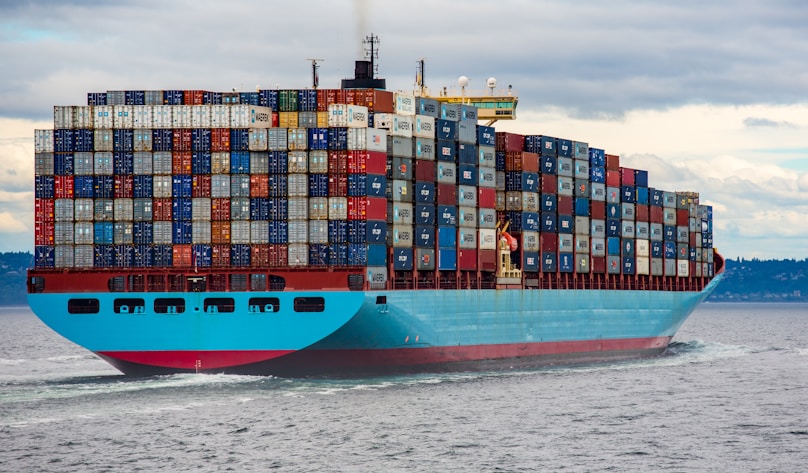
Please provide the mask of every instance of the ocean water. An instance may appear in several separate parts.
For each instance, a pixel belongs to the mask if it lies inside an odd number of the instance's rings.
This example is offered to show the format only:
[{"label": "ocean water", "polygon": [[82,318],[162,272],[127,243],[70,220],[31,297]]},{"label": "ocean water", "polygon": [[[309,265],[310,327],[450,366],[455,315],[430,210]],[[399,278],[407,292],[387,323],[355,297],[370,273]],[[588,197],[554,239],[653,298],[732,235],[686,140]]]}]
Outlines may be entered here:
[{"label": "ocean water", "polygon": [[405,376],[347,380],[304,380],[218,375],[185,375],[128,379],[87,351],[69,343],[45,327],[27,308],[0,308],[0,471],[7,472],[221,472],[401,472],[497,472],[550,471],[573,472],[803,472],[808,471],[808,304],[704,304],[687,321],[664,356],[636,361],[517,371]]}]

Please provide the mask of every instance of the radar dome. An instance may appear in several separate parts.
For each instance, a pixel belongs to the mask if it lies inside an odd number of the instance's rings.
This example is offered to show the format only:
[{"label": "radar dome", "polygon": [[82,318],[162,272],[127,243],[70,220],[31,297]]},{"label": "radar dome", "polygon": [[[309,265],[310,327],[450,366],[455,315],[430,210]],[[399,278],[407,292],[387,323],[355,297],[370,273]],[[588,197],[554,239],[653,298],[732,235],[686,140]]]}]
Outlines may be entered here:
[{"label": "radar dome", "polygon": [[468,86],[469,82],[469,78],[465,76],[460,76],[458,80],[458,84],[460,87],[464,87]]},{"label": "radar dome", "polygon": [[487,87],[492,88],[492,89],[495,88],[497,83],[496,78],[492,77],[491,77],[487,79]]}]

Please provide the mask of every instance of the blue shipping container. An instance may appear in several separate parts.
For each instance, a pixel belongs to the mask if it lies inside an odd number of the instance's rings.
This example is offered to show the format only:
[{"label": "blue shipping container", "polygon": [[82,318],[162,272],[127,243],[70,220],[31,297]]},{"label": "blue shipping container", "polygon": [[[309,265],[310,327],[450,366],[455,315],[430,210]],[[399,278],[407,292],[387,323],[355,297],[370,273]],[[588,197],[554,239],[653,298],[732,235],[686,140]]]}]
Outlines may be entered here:
[{"label": "blue shipping container", "polygon": [[132,175],[134,171],[134,153],[130,151],[125,152],[115,152],[113,155],[113,173],[116,175]]},{"label": "blue shipping container", "polygon": [[329,127],[328,130],[328,150],[347,150],[348,141],[347,136],[347,128],[341,127]]},{"label": "blue shipping container", "polygon": [[308,174],[309,188],[309,197],[328,197],[328,174]]},{"label": "blue shipping container", "polygon": [[287,174],[288,170],[288,152],[284,151],[270,151],[268,154],[268,172],[271,174]]},{"label": "blue shipping container", "polygon": [[192,197],[193,185],[193,179],[191,175],[174,175],[172,178],[172,197],[177,198],[188,198]]},{"label": "blue shipping container", "polygon": [[329,243],[347,243],[348,226],[347,221],[343,220],[328,220],[328,239]]},{"label": "blue shipping container", "polygon": [[133,242],[136,244],[153,244],[153,223],[146,221],[144,222],[134,222],[133,227]]},{"label": "blue shipping container", "polygon": [[415,240],[414,242],[415,246],[422,248],[435,248],[435,226],[417,225],[415,227]]},{"label": "blue shipping container", "polygon": [[153,129],[152,134],[152,147],[153,151],[172,151],[173,147],[173,130],[169,129]]},{"label": "blue shipping container", "polygon": [[55,129],[53,132],[53,144],[55,152],[74,152],[74,131],[71,129]]},{"label": "blue shipping container", "polygon": [[114,227],[112,222],[95,222],[93,227],[94,233],[94,244],[99,245],[110,245],[113,243],[114,233]]},{"label": "blue shipping container", "polygon": [[621,253],[621,239],[618,237],[607,237],[607,254],[611,256],[619,256]]},{"label": "blue shipping container", "polygon": [[309,257],[308,264],[311,266],[327,266],[329,262],[329,248],[328,244],[309,244]]},{"label": "blue shipping container", "polygon": [[387,246],[383,244],[367,244],[367,262],[368,266],[387,266]]},{"label": "blue shipping container", "polygon": [[348,251],[347,244],[338,243],[333,245],[333,243],[328,245],[329,261],[329,266],[346,266],[348,263]]},{"label": "blue shipping container", "polygon": [[133,257],[133,266],[140,268],[149,268],[153,267],[153,250],[150,244],[137,244],[134,246]]},{"label": "blue shipping container", "polygon": [[558,233],[567,234],[572,234],[574,231],[574,217],[570,215],[558,215]]},{"label": "blue shipping container", "polygon": [[542,252],[542,256],[541,267],[542,272],[556,272],[558,267],[557,260],[558,262],[557,254],[554,252]]},{"label": "blue shipping container", "polygon": [[285,220],[271,220],[268,222],[269,234],[269,244],[286,244],[288,241],[288,222]]},{"label": "blue shipping container", "polygon": [[523,251],[522,266],[522,270],[526,272],[538,272],[540,265],[539,253],[531,251]]},{"label": "blue shipping container", "polygon": [[558,261],[559,271],[563,273],[570,273],[574,271],[575,261],[574,254],[563,252],[558,253]]},{"label": "blue shipping container", "polygon": [[453,226],[437,226],[438,234],[437,239],[439,248],[457,248],[457,228]]},{"label": "blue shipping container", "polygon": [[120,152],[134,151],[134,131],[131,129],[113,129],[113,151]]},{"label": "blue shipping container", "polygon": [[189,198],[173,198],[172,201],[172,215],[174,220],[183,221],[192,221],[192,200]]},{"label": "blue shipping container", "polygon": [[457,226],[458,208],[455,206],[445,206],[441,205],[437,207],[437,212],[436,216],[437,220],[437,224],[441,226]]},{"label": "blue shipping container", "polygon": [[74,181],[74,197],[79,198],[90,198],[94,197],[94,180],[93,176],[75,176]]},{"label": "blue shipping container", "polygon": [[94,253],[93,262],[95,267],[104,268],[108,268],[113,266],[114,257],[114,253],[113,248],[111,244],[106,244],[102,245],[94,245]]},{"label": "blue shipping container", "polygon": [[477,144],[480,146],[496,146],[495,128],[493,127],[478,125],[477,128]]},{"label": "blue shipping container", "polygon": [[437,249],[437,266],[438,270],[445,271],[455,271],[457,268],[457,249],[441,248]]},{"label": "blue shipping container", "polygon": [[367,256],[367,246],[364,244],[352,243],[347,244],[348,260],[347,264],[351,266],[366,266],[368,261]]},{"label": "blue shipping container", "polygon": [[385,221],[373,220],[368,220],[366,227],[366,237],[368,243],[385,243],[386,239],[387,231],[387,224]]},{"label": "blue shipping container", "polygon": [[541,231],[548,233],[557,233],[557,215],[553,213],[542,213],[541,218]]},{"label": "blue shipping container", "polygon": [[210,151],[211,145],[211,130],[207,128],[197,128],[192,130],[191,136],[192,140],[192,151]]},{"label": "blue shipping container", "polygon": [[114,180],[113,176],[105,175],[94,176],[94,194],[95,198],[104,198],[108,199],[113,198],[114,194]]},{"label": "blue shipping container", "polygon": [[71,152],[59,152],[53,154],[54,164],[54,174],[60,176],[69,176],[74,174],[74,154]]},{"label": "blue shipping container", "polygon": [[328,128],[308,128],[307,130],[307,134],[308,150],[328,150]]},{"label": "blue shipping container", "polygon": [[477,182],[478,174],[476,165],[472,164],[459,164],[457,171],[457,182],[459,185],[476,186]]},{"label": "blue shipping container", "polygon": [[436,207],[431,204],[419,204],[415,206],[414,213],[414,223],[417,225],[430,225],[434,226],[436,221]]},{"label": "blue shipping container", "polygon": [[236,128],[230,130],[231,137],[230,138],[230,151],[249,151],[249,129],[234,129]]},{"label": "blue shipping container", "polygon": [[74,151],[81,152],[90,152],[94,151],[94,131],[90,129],[76,129],[74,133]]},{"label": "blue shipping container", "polygon": [[171,267],[173,263],[173,249],[171,245],[154,245],[153,250],[153,266],[158,267]]},{"label": "blue shipping container", "polygon": [[192,224],[190,220],[186,221],[172,221],[172,242],[175,244],[192,244]]},{"label": "blue shipping container", "polygon": [[441,161],[456,162],[457,155],[456,154],[456,149],[455,145],[453,141],[442,140],[438,140],[436,147],[437,155],[437,159]]},{"label": "blue shipping container", "polygon": [[367,174],[367,180],[366,191],[368,196],[375,197],[384,197],[386,194],[387,178],[383,175],[371,174]]}]

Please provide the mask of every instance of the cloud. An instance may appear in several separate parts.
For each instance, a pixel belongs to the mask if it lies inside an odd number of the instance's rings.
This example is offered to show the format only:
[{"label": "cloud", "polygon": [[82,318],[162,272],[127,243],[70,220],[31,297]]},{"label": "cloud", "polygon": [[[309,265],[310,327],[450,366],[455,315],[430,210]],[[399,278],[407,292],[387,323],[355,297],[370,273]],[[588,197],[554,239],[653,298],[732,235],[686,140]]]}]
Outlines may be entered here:
[{"label": "cloud", "polygon": [[775,128],[779,127],[794,128],[798,128],[795,124],[784,121],[775,121],[768,119],[764,118],[760,118],[748,117],[743,122],[746,127],[771,127]]}]

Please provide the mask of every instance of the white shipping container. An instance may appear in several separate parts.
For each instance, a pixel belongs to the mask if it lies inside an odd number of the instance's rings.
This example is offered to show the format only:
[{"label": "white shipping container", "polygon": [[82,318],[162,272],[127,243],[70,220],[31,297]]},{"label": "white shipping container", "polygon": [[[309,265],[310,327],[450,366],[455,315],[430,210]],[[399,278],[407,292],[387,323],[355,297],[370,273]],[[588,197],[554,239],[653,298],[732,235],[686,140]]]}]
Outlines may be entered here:
[{"label": "white shipping container", "polygon": [[348,116],[347,111],[347,104],[329,104],[327,109],[328,117],[328,127],[347,127]]},{"label": "white shipping container", "polygon": [[437,164],[437,183],[454,184],[457,182],[457,164],[450,162],[439,161]]},{"label": "white shipping container", "polygon": [[[54,152],[37,152],[35,155],[35,176],[52,176],[54,173]],[[74,153],[74,169],[76,175],[92,175],[92,169],[93,153]],[[90,164],[89,165],[89,172],[79,173],[76,166],[78,156],[75,155],[89,155]]]},{"label": "white shipping container", "polygon": [[[313,150],[308,152],[308,172],[313,173],[319,173],[324,174],[328,172],[328,151],[324,150]],[[296,151],[292,153],[306,153],[304,152]]]},{"label": "white shipping container", "polygon": [[211,198],[227,198],[231,197],[230,190],[230,176],[225,174],[215,174],[211,176]]},{"label": "white shipping container", "polygon": [[94,131],[94,137],[93,146],[94,151],[99,152],[113,152],[113,135],[111,129],[100,129],[96,128]]},{"label": "white shipping container", "polygon": [[559,252],[574,252],[574,236],[569,234],[559,234]]},{"label": "white shipping container", "polygon": [[192,128],[192,105],[171,105],[172,113],[172,124],[173,128]]},{"label": "white shipping container", "polygon": [[[154,106],[150,105],[140,105],[138,106],[133,106],[133,128],[138,129],[153,129],[153,112]],[[148,134],[151,134],[150,130]]]},{"label": "white shipping container", "polygon": [[459,206],[477,207],[477,188],[474,186],[470,186],[462,185],[457,187],[458,204]]},{"label": "white shipping container", "polygon": [[575,254],[590,254],[590,240],[589,236],[583,235],[577,234],[579,235],[575,235]]},{"label": "white shipping container", "polygon": [[473,228],[478,227],[477,220],[478,212],[476,208],[472,207],[468,207],[460,206],[458,209],[458,226],[462,227]]},{"label": "white shipping container", "polygon": [[93,267],[94,263],[94,248],[91,241],[89,244],[78,245],[75,247],[74,262],[74,267],[81,268],[89,268]]},{"label": "white shipping container", "polygon": [[75,224],[74,231],[75,243],[79,245],[92,245],[94,241],[94,224],[91,222],[77,222]]},{"label": "white shipping container", "polygon": [[251,239],[250,238],[251,222],[246,220],[233,220],[230,222],[231,228],[230,232],[231,244],[250,244]]},{"label": "white shipping container", "polygon": [[211,105],[211,128],[229,128],[231,124],[231,115],[230,113],[231,105]]},{"label": "white shipping container", "polygon": [[308,220],[308,198],[302,197],[294,197],[288,199],[288,220]]},{"label": "white shipping container", "polygon": [[576,234],[585,235],[589,235],[591,230],[591,226],[589,217],[581,216],[576,216],[574,223],[575,227],[574,230]]},{"label": "white shipping container", "polygon": [[522,194],[522,211],[537,212],[539,211],[539,194],[534,192],[525,192],[520,193]]},{"label": "white shipping container", "polygon": [[122,244],[127,245],[133,243],[133,222],[115,222],[113,226],[113,242],[116,244]]},{"label": "white shipping container", "polygon": [[133,221],[133,199],[129,198],[119,198],[114,200],[114,215],[113,217],[115,221]]},{"label": "white shipping container", "polygon": [[173,229],[171,221],[156,221],[153,223],[152,236],[152,240],[154,244],[172,244]]},{"label": "white shipping container", "polygon": [[414,126],[412,133],[413,137],[435,138],[435,118],[427,116],[419,115],[415,115]]},{"label": "white shipping container", "polygon": [[558,195],[569,196],[573,196],[574,190],[573,179],[570,177],[559,176],[557,179],[557,191]]},{"label": "white shipping container", "polygon": [[268,221],[262,220],[255,221],[250,221],[250,242],[253,244],[269,244],[269,226]]},{"label": "white shipping container", "polygon": [[288,245],[287,254],[288,265],[291,267],[303,267],[308,266],[309,248],[308,244],[304,243],[294,243]]},{"label": "white shipping container", "polygon": [[413,225],[414,211],[412,203],[394,201],[396,202],[388,203],[388,213],[392,219],[392,223],[398,225]]},{"label": "white shipping container", "polygon": [[152,129],[151,128],[147,129],[135,129],[133,133],[133,148],[135,152],[148,152],[152,151]]},{"label": "white shipping container", "polygon": [[387,136],[385,132],[375,128],[368,128],[364,129],[366,134],[366,149],[370,151],[386,152],[387,148]]},{"label": "white shipping container", "polygon": [[414,238],[413,229],[412,225],[398,224],[394,224],[391,229],[390,238],[393,247],[406,247],[404,248],[412,247]]},{"label": "white shipping container", "polygon": [[193,128],[211,128],[211,105],[193,105],[191,110],[192,124]]},{"label": "white shipping container", "polygon": [[413,136],[414,116],[409,116],[394,114],[393,119],[392,126],[389,133],[392,136],[396,136],[410,138]]},{"label": "white shipping container", "polygon": [[286,128],[272,128],[268,130],[268,150],[273,151],[286,151],[288,148],[288,132]]},{"label": "white shipping container", "polygon": [[347,220],[347,197],[328,197],[328,220]]},{"label": "white shipping container", "polygon": [[[496,250],[497,238],[495,229],[484,229],[480,228],[478,232],[479,232],[478,239],[479,249],[486,250]],[[530,250],[526,249],[526,251],[537,251],[535,250]],[[537,237],[536,239],[537,243],[538,241]]]},{"label": "white shipping container", "polygon": [[211,170],[212,174],[224,174],[229,173],[230,169],[230,152],[212,152],[211,155]]},{"label": "white shipping container", "polygon": [[251,105],[246,105],[241,104],[237,105],[231,105],[230,118],[230,128],[271,128],[272,122],[272,111],[270,108]]},{"label": "white shipping container", "polygon": [[393,126],[393,114],[389,113],[374,113],[374,128],[379,129],[390,130]]},{"label": "white shipping container", "polygon": [[478,224],[480,228],[496,228],[497,219],[496,218],[496,209],[491,209],[479,208]]},{"label": "white shipping container", "polygon": [[71,246],[74,242],[74,222],[54,222],[54,243],[57,245],[65,245],[70,244]]},{"label": "white shipping container", "polygon": [[[328,197],[310,197],[308,200],[309,209],[308,210],[308,220],[328,220]],[[310,241],[310,243],[320,243],[315,241]]]},{"label": "white shipping container", "polygon": [[303,197],[308,196],[308,176],[305,174],[288,174],[287,179],[287,193],[288,197]]},{"label": "white shipping container", "polygon": [[192,236],[192,244],[211,244],[211,225],[210,221],[199,221],[193,221],[191,230]]},{"label": "white shipping container", "polygon": [[154,152],[153,157],[153,174],[158,175],[171,175],[173,171],[172,162],[172,152],[168,151],[164,151],[160,152]]},{"label": "white shipping container", "polygon": [[38,129],[34,131],[35,137],[35,153],[50,153],[54,152],[54,133],[52,129]]},{"label": "white shipping container", "polygon": [[113,207],[114,207],[112,199],[95,199],[93,205],[94,216],[93,217],[94,221],[112,221],[114,216]]},{"label": "white shipping container", "polygon": [[304,220],[294,220],[288,222],[288,240],[289,244],[302,243],[308,243],[308,221]]},{"label": "white shipping container", "polygon": [[74,255],[75,249],[73,243],[66,243],[62,244],[57,244],[54,251],[55,268],[67,268],[74,267]]},{"label": "white shipping container", "polygon": [[209,221],[211,218],[211,198],[192,198],[192,221]]},{"label": "white shipping container", "polygon": [[153,153],[146,151],[135,151],[133,159],[133,171],[135,175],[149,175],[153,174]]},{"label": "white shipping container", "polygon": [[77,198],[74,202],[74,215],[76,221],[92,221],[94,214],[94,206],[93,199],[89,198]]},{"label": "white shipping container", "polygon": [[76,129],[77,128],[91,129],[94,128],[94,112],[93,107],[89,106],[74,106],[74,115]]},{"label": "white shipping container", "polygon": [[73,106],[53,106],[54,114],[54,119],[53,121],[55,129],[71,129],[76,128],[75,123]]},{"label": "white shipping container", "polygon": [[309,225],[308,234],[308,242],[315,244],[324,244],[328,243],[328,220],[309,220],[308,225]]},{"label": "white shipping container", "polygon": [[348,104],[347,109],[347,128],[368,128],[368,108],[364,106]]},{"label": "white shipping container", "polygon": [[231,216],[231,220],[246,221],[250,219],[250,199],[247,197],[238,197],[236,198],[231,198],[230,204]]},{"label": "white shipping container", "polygon": [[387,284],[387,267],[367,267],[366,272],[367,277],[366,278],[371,289],[385,289]]},{"label": "white shipping container", "polygon": [[173,113],[172,106],[158,105],[154,105],[152,109],[152,122],[153,128],[161,128],[159,129],[173,128]]},{"label": "white shipping container", "polygon": [[458,248],[469,249],[476,249],[478,246],[477,235],[477,231],[476,229],[460,227],[458,230],[458,235],[457,240],[458,244]]},{"label": "white shipping container", "polygon": [[394,93],[394,113],[402,115],[415,115],[416,111],[415,99],[414,95],[399,91]]},{"label": "white shipping container", "polygon": [[73,215],[74,207],[74,203],[73,199],[55,199],[54,206],[54,211],[55,221],[59,222],[72,221],[74,220]]},{"label": "white shipping container", "polygon": [[368,130],[374,130],[377,134],[380,131],[369,128],[349,128],[347,135],[347,150],[366,150],[368,145]]},{"label": "white shipping container", "polygon": [[248,149],[251,151],[267,151],[268,142],[268,138],[267,129],[263,128],[251,128],[248,132]]},{"label": "white shipping container", "polygon": [[133,128],[134,124],[134,113],[132,105],[115,105],[114,107],[113,128]]},{"label": "white shipping container", "polygon": [[137,222],[138,221],[144,221],[148,222],[153,220],[153,202],[151,198],[134,198],[133,201],[133,220]]},{"label": "white shipping container", "polygon": [[591,249],[591,256],[596,257],[606,257],[606,247],[605,238],[601,237],[596,238],[594,237],[590,239]]},{"label": "white shipping container", "polygon": [[94,155],[94,175],[112,175],[114,170],[113,159],[113,154],[110,152],[95,152]]},{"label": "white shipping container", "polygon": [[110,105],[103,105],[101,106],[94,106],[94,127],[97,131],[97,129],[112,129],[114,124],[114,106]]},{"label": "white shipping container", "polygon": [[152,179],[153,183],[152,184],[153,189],[152,190],[154,198],[168,198],[172,197],[172,175],[154,175]]}]

